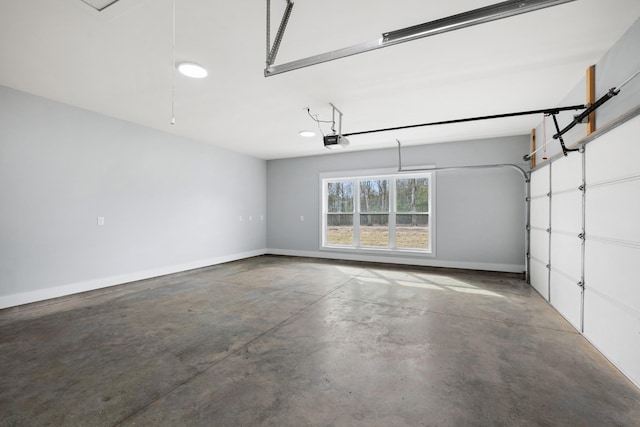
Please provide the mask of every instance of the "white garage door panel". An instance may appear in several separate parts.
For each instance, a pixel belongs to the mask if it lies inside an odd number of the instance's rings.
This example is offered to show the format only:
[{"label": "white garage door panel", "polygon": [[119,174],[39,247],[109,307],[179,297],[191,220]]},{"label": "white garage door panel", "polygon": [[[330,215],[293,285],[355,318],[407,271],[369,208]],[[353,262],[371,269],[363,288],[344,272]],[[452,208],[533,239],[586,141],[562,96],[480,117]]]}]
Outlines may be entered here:
[{"label": "white garage door panel", "polygon": [[550,207],[548,194],[550,191],[550,166],[546,166],[535,171],[531,174],[530,192],[531,196],[530,211],[530,223],[531,227],[530,236],[530,281],[533,288],[537,290],[547,301],[548,299],[548,287],[549,271],[546,267],[549,261],[549,233],[546,231],[549,227],[549,211]]},{"label": "white garage door panel", "polygon": [[572,153],[568,156],[558,159],[552,166],[551,184],[552,188],[551,211],[551,244],[550,301],[554,308],[570,322],[575,328],[580,329],[581,295],[581,289],[578,285],[581,279],[582,271],[582,241],[578,236],[582,231],[582,192],[578,189],[582,184],[582,154]]},{"label": "white garage door panel", "polygon": [[549,165],[545,167],[535,171],[531,174],[530,189],[530,193],[531,197],[535,197],[545,195],[549,193],[550,187]]},{"label": "white garage door panel", "polygon": [[552,168],[551,187],[553,193],[569,190],[574,190],[578,191],[578,187],[582,186],[582,154],[576,153],[571,153],[567,156],[561,158],[554,162]]},{"label": "white garage door panel", "polygon": [[586,146],[586,176],[587,184],[592,184],[607,181],[613,178],[619,178],[634,175],[639,172],[638,165],[638,159],[640,156],[640,144],[639,140],[640,130],[640,115],[626,123],[599,137],[597,141]]},{"label": "white garage door panel", "polygon": [[593,187],[587,187],[586,220],[587,235],[640,243],[640,179],[609,185]]},{"label": "white garage door panel", "polygon": [[545,196],[542,198],[531,199],[531,206],[530,225],[534,228],[538,228],[546,230],[549,226],[549,198]]},{"label": "white garage door panel", "polygon": [[585,229],[586,233],[585,254],[584,334],[608,357],[637,384],[640,384],[640,284],[637,271],[640,260],[640,168],[640,115],[608,132],[586,146],[586,190]]},{"label": "white garage door panel", "polygon": [[640,346],[640,314],[625,310],[621,310],[617,304],[611,302],[607,297],[586,288],[585,292],[584,333],[587,338],[628,376],[640,386]]},{"label": "white garage door panel", "polygon": [[531,256],[537,259],[542,262],[546,265],[549,260],[549,238],[547,232],[535,229],[531,231],[530,236],[530,240]]},{"label": "white garage door panel", "polygon": [[580,317],[581,295],[581,289],[577,286],[576,281],[552,269],[551,274],[551,294],[550,299],[551,303],[558,312],[577,329],[580,329]]},{"label": "white garage door panel", "polygon": [[541,262],[538,260],[532,258],[530,264],[530,279],[532,287],[538,291],[547,301],[548,299],[548,270],[546,267],[546,263]]},{"label": "white garage door panel", "polygon": [[[640,247],[628,247],[591,240],[587,239],[585,249],[585,283],[587,288],[608,295],[610,299],[622,307],[632,308],[640,312],[640,286],[638,278],[638,266],[640,259]],[[640,335],[638,344],[640,347]]]},{"label": "white garage door panel", "polygon": [[582,254],[581,241],[577,236],[554,233],[551,237],[551,268],[565,275],[570,277],[574,280],[574,284],[580,281],[582,273]]},{"label": "white garage door panel", "polygon": [[551,218],[552,232],[558,231],[571,232],[577,237],[582,231],[582,193],[577,191],[566,193],[554,194],[552,198],[552,214]]}]

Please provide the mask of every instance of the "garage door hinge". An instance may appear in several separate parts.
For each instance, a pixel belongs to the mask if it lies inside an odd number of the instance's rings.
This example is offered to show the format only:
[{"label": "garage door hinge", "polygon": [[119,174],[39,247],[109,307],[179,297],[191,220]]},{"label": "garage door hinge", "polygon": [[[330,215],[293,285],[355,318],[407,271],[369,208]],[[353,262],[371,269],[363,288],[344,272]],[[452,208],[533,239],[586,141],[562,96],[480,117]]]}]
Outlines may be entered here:
[{"label": "garage door hinge", "polygon": [[577,283],[577,286],[584,290],[585,288],[584,282],[582,281],[581,281]]},{"label": "garage door hinge", "polygon": [[580,233],[578,236],[581,240],[585,240],[586,236],[584,232]]}]

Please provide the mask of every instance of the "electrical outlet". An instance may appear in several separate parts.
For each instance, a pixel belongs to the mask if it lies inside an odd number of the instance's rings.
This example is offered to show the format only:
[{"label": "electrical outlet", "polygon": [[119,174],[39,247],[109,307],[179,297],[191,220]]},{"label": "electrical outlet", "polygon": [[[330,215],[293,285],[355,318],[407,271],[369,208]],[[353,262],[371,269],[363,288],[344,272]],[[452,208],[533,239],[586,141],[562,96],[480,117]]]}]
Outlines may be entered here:
[{"label": "electrical outlet", "polygon": [[300,216],[300,221],[303,222],[304,222],[304,216]]},{"label": "electrical outlet", "polygon": [[100,226],[104,226],[105,224],[105,217],[100,216],[98,217],[97,218],[97,225]]}]

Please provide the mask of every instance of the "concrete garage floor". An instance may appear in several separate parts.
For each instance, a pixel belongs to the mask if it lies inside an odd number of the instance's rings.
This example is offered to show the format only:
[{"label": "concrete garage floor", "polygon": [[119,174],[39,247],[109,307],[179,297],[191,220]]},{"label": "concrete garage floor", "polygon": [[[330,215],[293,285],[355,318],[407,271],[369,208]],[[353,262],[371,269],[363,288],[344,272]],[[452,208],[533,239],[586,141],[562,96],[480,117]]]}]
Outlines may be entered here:
[{"label": "concrete garage floor", "polygon": [[523,281],[511,275],[327,261],[311,259],[265,256],[0,311],[0,425],[5,426],[131,426],[613,426],[640,425],[640,392]]}]

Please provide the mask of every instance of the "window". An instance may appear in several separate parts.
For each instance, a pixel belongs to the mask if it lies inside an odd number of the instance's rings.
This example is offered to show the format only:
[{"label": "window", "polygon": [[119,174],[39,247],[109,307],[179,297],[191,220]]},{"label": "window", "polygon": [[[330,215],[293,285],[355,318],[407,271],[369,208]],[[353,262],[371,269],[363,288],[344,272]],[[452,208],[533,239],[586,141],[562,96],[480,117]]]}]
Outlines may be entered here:
[{"label": "window", "polygon": [[328,182],[326,196],[327,201],[326,226],[328,231],[326,242],[329,245],[343,245],[354,246],[354,223],[353,219],[354,215],[354,181],[335,181],[333,182]]},{"label": "window", "polygon": [[363,247],[389,247],[389,179],[361,179],[359,182],[359,193],[360,197],[359,210],[359,244]]},{"label": "window", "polygon": [[322,248],[329,248],[398,251],[405,251],[429,253],[433,252],[432,234],[429,229],[434,225],[431,213],[433,190],[433,177],[431,172],[410,175],[402,174],[373,175],[350,177],[321,177],[323,214],[322,235]]},{"label": "window", "polygon": [[429,226],[429,177],[413,177],[409,178],[396,179],[396,248],[414,249],[427,248],[430,247],[428,230]]}]

